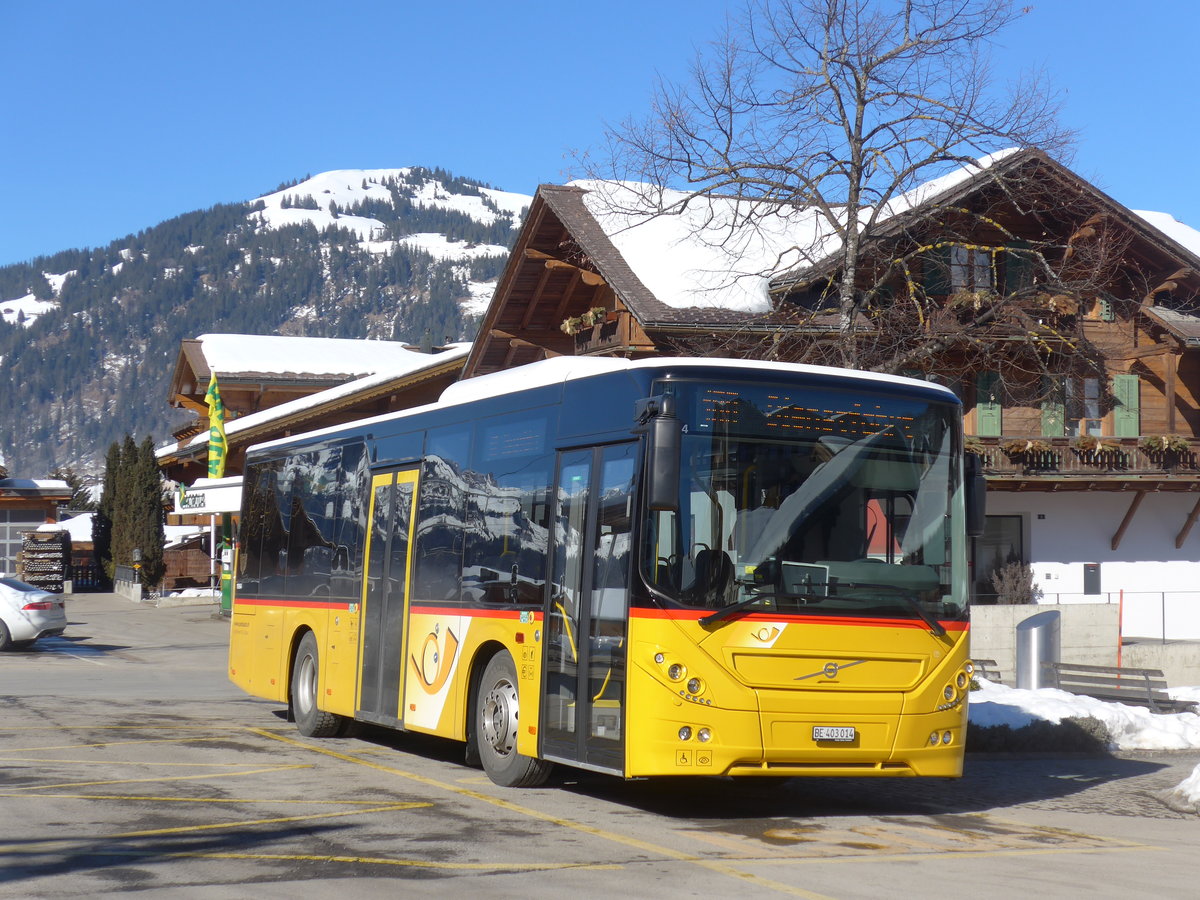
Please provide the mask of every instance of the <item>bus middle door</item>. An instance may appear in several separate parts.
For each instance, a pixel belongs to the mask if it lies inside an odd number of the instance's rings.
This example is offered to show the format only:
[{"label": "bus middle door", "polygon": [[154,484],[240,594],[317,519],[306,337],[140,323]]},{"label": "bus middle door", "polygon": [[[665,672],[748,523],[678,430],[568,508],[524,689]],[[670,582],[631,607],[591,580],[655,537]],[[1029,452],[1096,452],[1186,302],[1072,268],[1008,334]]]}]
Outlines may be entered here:
[{"label": "bus middle door", "polygon": [[410,469],[373,475],[365,554],[365,576],[362,596],[360,669],[356,718],[392,726],[402,724],[403,663],[411,564],[412,531],[415,521],[415,504],[418,470]]}]

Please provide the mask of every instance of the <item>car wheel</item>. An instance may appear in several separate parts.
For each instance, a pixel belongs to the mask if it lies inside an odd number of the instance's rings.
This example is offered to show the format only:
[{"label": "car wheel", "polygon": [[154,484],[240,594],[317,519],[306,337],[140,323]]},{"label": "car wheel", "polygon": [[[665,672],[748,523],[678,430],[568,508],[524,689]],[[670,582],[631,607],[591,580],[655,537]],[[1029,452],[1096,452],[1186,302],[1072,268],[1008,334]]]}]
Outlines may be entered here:
[{"label": "car wheel", "polygon": [[516,669],[509,652],[501,651],[491,658],[486,666],[477,692],[474,737],[480,760],[486,773],[494,783],[508,787],[532,787],[544,783],[552,768],[552,763],[520,754],[516,749],[519,711]]},{"label": "car wheel", "polygon": [[9,649],[13,644],[11,638],[11,634],[6,624],[0,619],[0,651]]},{"label": "car wheel", "polygon": [[320,672],[317,642],[312,632],[308,632],[302,639],[297,650],[293,666],[290,689],[292,713],[299,731],[302,735],[310,737],[328,737],[336,735],[342,727],[342,717],[320,710],[318,705]]}]

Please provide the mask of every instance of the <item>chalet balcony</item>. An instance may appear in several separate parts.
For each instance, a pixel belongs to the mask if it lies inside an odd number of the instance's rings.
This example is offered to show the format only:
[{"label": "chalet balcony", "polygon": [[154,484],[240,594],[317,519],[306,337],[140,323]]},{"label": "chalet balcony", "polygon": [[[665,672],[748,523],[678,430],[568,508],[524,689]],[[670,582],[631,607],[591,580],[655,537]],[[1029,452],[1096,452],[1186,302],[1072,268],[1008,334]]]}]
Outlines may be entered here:
[{"label": "chalet balcony", "polygon": [[593,324],[583,323],[578,331],[574,332],[575,355],[583,355],[602,354],[625,348],[632,342],[630,333],[631,317],[625,314],[610,313],[606,318]]},{"label": "chalet balcony", "polygon": [[1005,482],[1015,482],[1025,486],[1033,486],[1039,482],[1054,482],[1057,487],[1087,488],[1099,482],[1154,482],[1161,487],[1173,482],[1180,489],[1192,489],[1200,479],[1200,438],[1172,438],[1166,441],[1159,437],[1082,439],[1078,438],[1006,435],[998,437],[967,436],[966,449],[979,455],[990,484],[998,486]]}]

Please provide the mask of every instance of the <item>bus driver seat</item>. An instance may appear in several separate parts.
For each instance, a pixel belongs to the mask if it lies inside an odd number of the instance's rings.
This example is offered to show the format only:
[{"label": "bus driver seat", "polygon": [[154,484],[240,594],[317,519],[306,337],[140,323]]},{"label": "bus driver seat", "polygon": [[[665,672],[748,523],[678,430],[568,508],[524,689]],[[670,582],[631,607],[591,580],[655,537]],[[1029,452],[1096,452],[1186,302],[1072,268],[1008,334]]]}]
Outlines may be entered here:
[{"label": "bus driver seat", "polygon": [[714,607],[720,605],[732,581],[733,575],[733,565],[727,553],[720,549],[710,549],[702,547],[696,553],[694,564],[694,579],[691,590],[692,598],[705,606]]}]

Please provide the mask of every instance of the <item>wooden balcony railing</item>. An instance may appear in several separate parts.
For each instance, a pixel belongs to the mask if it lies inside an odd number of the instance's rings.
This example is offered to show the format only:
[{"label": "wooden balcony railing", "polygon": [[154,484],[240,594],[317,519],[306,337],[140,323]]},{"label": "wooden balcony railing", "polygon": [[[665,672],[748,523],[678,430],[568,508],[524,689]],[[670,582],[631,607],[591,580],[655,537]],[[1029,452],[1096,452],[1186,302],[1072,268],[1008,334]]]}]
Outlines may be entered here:
[{"label": "wooden balcony railing", "polygon": [[1004,435],[1000,437],[967,437],[967,449],[979,453],[987,475],[1082,479],[1109,476],[1169,476],[1174,475],[1200,477],[1200,438],[1186,439],[1187,449],[1153,449],[1145,438],[1103,438],[1098,446],[1086,449],[1077,438]]},{"label": "wooden balcony railing", "polygon": [[585,328],[574,334],[575,350],[576,355],[598,354],[625,347],[631,343],[631,316],[624,312],[619,313],[610,313],[606,320]]}]

